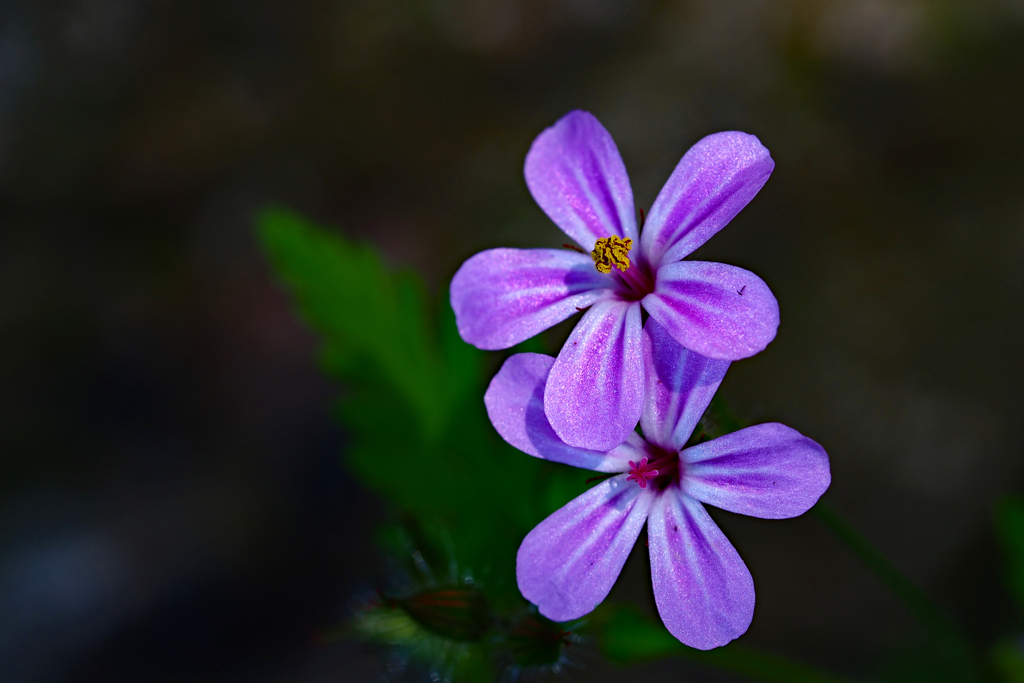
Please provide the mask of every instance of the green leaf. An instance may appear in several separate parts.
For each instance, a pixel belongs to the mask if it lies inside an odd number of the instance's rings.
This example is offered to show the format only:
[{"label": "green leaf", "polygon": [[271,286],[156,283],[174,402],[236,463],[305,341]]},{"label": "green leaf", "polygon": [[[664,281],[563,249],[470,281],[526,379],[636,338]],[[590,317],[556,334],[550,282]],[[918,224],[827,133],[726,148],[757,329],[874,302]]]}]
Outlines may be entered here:
[{"label": "green leaf", "polygon": [[423,285],[410,273],[389,274],[375,251],[368,246],[356,244],[318,228],[294,213],[276,209],[265,211],[260,218],[260,234],[277,270],[295,294],[304,315],[328,341],[328,366],[343,375],[355,369],[358,363],[370,362],[411,406],[424,432],[436,435],[451,407],[451,379],[444,372],[439,350],[426,321]]},{"label": "green leaf", "polygon": [[1005,497],[996,508],[996,533],[1004,560],[1004,580],[1007,588],[1021,610],[1024,610],[1024,497]]},{"label": "green leaf", "polygon": [[689,649],[668,632],[663,625],[644,615],[632,605],[605,603],[599,609],[597,617],[601,627],[601,651],[613,662],[624,665],[671,656],[684,654]]},{"label": "green leaf", "polygon": [[[260,235],[276,269],[297,300],[303,315],[324,340],[321,361],[326,371],[342,383],[346,391],[337,413],[351,435],[346,461],[363,483],[421,521],[428,532],[422,542],[453,549],[453,560],[484,581],[491,596],[521,602],[515,582],[515,554],[524,535],[543,518],[586,489],[585,481],[591,473],[534,459],[505,444],[488,421],[482,397],[486,387],[485,354],[460,340],[448,302],[440,306],[439,325],[428,309],[423,285],[413,273],[389,273],[374,250],[316,226],[292,212],[277,209],[264,212],[259,221]],[[535,339],[511,351],[539,346]]]}]

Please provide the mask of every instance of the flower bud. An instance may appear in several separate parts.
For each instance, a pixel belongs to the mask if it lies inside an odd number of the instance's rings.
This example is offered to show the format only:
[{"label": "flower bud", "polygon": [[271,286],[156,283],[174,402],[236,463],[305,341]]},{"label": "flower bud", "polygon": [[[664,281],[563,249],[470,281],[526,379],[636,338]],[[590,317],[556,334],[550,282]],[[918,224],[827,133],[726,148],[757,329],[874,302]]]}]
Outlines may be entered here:
[{"label": "flower bud", "polygon": [[473,586],[442,586],[427,589],[406,598],[392,599],[387,602],[404,611],[419,625],[437,635],[450,640],[462,642],[472,642],[481,640],[489,629],[490,619],[488,607],[482,594]]},{"label": "flower bud", "polygon": [[532,614],[527,616],[513,626],[508,633],[507,644],[516,667],[550,666],[560,663],[563,649],[571,644],[571,632],[562,630],[561,626],[538,614]]}]

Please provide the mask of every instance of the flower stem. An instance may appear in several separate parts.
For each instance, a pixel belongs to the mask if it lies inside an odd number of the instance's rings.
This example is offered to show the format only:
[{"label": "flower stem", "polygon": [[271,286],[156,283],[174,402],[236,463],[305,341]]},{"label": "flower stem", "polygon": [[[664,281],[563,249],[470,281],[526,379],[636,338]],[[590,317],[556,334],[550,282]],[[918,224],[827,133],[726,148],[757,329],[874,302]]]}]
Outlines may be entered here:
[{"label": "flower stem", "polygon": [[950,657],[950,666],[954,667],[959,679],[966,681],[977,681],[981,679],[977,658],[963,633],[929,597],[926,593],[895,567],[882,552],[848,522],[830,504],[820,501],[810,510],[842,544],[889,588],[908,608],[914,616]]},{"label": "flower stem", "polygon": [[644,615],[633,604],[606,602],[591,614],[589,626],[600,634],[600,649],[609,660],[620,665],[629,665],[670,656],[681,656],[706,666],[738,675],[750,680],[765,683],[844,683],[845,679],[794,660],[749,648],[735,642],[706,652],[685,646],[671,635],[657,619]]}]

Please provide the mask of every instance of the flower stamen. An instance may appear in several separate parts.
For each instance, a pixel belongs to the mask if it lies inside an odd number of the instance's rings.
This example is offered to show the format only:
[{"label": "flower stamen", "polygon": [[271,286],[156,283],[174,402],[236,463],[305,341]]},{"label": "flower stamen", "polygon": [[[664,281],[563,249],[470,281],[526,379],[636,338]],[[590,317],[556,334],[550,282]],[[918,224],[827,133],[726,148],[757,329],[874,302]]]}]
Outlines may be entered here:
[{"label": "flower stamen", "polygon": [[656,469],[648,469],[648,457],[643,457],[639,464],[629,460],[630,473],[626,481],[636,481],[641,488],[645,490],[648,481],[656,477],[660,472]]},{"label": "flower stamen", "polygon": [[591,254],[597,271],[603,273],[610,273],[613,266],[624,272],[631,266],[628,256],[632,243],[631,238],[621,239],[614,235],[604,238],[598,239]]}]

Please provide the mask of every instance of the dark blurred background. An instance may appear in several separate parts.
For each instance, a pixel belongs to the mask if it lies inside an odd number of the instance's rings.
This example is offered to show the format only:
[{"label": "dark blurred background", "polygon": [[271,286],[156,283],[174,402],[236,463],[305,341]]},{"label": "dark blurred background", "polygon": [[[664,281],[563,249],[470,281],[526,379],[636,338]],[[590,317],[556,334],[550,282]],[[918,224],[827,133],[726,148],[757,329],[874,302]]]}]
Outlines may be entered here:
[{"label": "dark blurred background", "polygon": [[[781,301],[782,327],[766,353],[734,365],[721,391],[747,421],[780,420],[815,438],[830,452],[834,482],[826,498],[940,603],[981,648],[1013,626],[992,533],[992,505],[1003,494],[1024,489],[1022,454],[1024,283],[1024,3],[1019,0],[362,0],[72,0],[61,2],[4,1],[0,7],[0,675],[3,681],[379,681],[384,666],[374,652],[350,644],[317,642],[382,568],[371,534],[385,508],[341,466],[345,437],[330,415],[337,388],[316,369],[316,339],[297,317],[256,243],[252,219],[261,206],[278,202],[379,246],[390,264],[419,270],[439,297],[461,261],[484,247],[556,246],[566,240],[532,202],[521,176],[524,156],[534,136],[573,107],[590,110],[611,130],[630,172],[638,207],[648,207],[684,150],[704,135],[729,128],[755,133],[773,153],[777,171],[753,203],[697,254],[757,271]],[[757,614],[743,642],[847,674],[866,675],[920,631],[904,607],[813,518],[772,523],[716,513],[751,569],[758,587]],[[674,661],[639,669],[648,680],[732,680]],[[591,655],[573,680],[614,680],[625,675]],[[644,569],[632,560],[616,591],[646,591]]]}]

